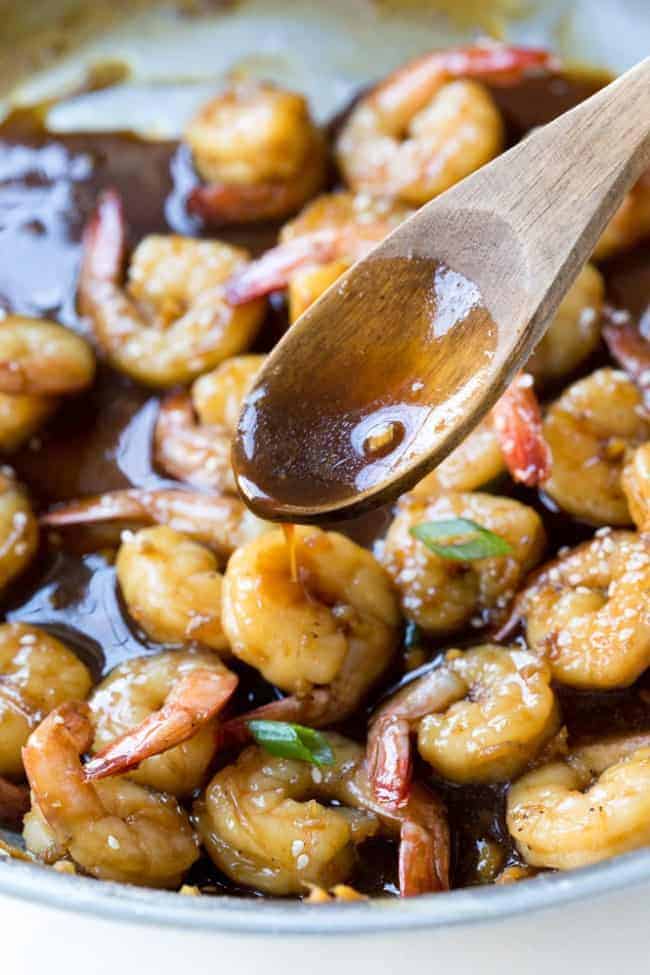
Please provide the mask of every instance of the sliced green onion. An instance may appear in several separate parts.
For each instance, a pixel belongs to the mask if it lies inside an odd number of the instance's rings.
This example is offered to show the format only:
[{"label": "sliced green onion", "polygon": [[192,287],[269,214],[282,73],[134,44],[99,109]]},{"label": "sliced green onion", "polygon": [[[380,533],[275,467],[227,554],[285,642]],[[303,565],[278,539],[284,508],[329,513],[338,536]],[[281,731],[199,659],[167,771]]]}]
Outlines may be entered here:
[{"label": "sliced green onion", "polygon": [[[424,543],[429,549],[442,558],[460,561],[471,561],[489,557],[506,555],[512,552],[512,547],[503,537],[484,528],[472,520],[462,518],[423,523],[413,526],[410,530],[411,535]],[[455,539],[462,539],[459,541],[451,541]]]},{"label": "sliced green onion", "polygon": [[273,755],[279,757],[304,761],[320,766],[334,765],[334,756],[331,746],[323,734],[311,728],[293,723],[265,720],[249,720],[247,725],[255,741]]}]

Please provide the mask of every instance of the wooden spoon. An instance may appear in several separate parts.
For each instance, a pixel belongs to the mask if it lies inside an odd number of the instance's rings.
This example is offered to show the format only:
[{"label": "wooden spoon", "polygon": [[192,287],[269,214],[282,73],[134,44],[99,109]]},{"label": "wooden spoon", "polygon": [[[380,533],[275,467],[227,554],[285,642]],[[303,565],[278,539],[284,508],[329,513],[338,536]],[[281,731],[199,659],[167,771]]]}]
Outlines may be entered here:
[{"label": "wooden spoon", "polygon": [[436,466],[469,432],[496,401],[531,354],[557,308],[622,199],[650,162],[650,57],[591,98],[543,128],[417,212],[344,275],[299,319],[273,351],[243,409],[232,455],[239,487],[248,505],[264,519],[309,522],[351,516],[394,499]]}]

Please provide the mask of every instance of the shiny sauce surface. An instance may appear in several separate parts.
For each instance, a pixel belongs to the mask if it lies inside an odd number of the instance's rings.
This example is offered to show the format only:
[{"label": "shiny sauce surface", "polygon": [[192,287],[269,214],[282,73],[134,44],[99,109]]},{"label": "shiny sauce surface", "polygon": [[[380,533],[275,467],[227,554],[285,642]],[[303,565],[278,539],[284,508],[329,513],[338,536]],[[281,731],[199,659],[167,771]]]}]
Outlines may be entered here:
[{"label": "shiny sauce surface", "polygon": [[[283,369],[269,365],[244,406],[233,451],[233,460],[240,489],[258,515],[271,519],[291,517],[292,508],[331,506],[356,493],[364,493],[391,476],[407,470],[414,459],[434,447],[464,411],[470,397],[485,383],[497,341],[497,329],[475,283],[441,263],[414,257],[369,260],[355,272],[354,283],[337,285],[345,301],[339,308],[335,294],[336,335],[315,337],[312,328],[302,343],[299,336],[285,352]],[[318,320],[327,321],[328,295]],[[459,355],[460,348],[472,347],[472,357]],[[295,363],[312,362],[308,372]]]},{"label": "shiny sauce surface", "polygon": [[[80,331],[85,330],[74,309],[80,232],[100,189],[115,185],[125,197],[132,244],[149,232],[199,233],[197,226],[185,216],[183,200],[195,181],[190,160],[182,147],[170,142],[143,141],[125,133],[52,135],[43,130],[36,115],[18,114],[0,125],[0,308],[21,313],[50,316]],[[104,366],[92,391],[66,403],[31,443],[9,459],[27,485],[37,510],[74,497],[127,486],[153,487],[163,482],[151,459],[151,439],[159,398]],[[100,527],[44,538],[40,555],[30,570],[3,598],[3,618],[30,622],[57,632],[90,664],[97,679],[121,661],[162,648],[148,640],[128,616],[117,588],[112,561],[119,535]],[[454,845],[452,853],[452,886],[461,886],[493,879],[495,868],[516,860],[504,823],[504,786],[471,788],[435,782],[447,802]],[[644,677],[630,689],[602,694],[561,691],[562,710],[571,735],[578,740],[616,731],[650,729],[650,681]],[[592,93],[599,79],[542,78],[493,92],[505,118],[511,143]],[[650,305],[650,247],[642,247],[604,267],[610,301],[640,317]],[[424,639],[415,654],[408,627],[397,663],[361,712],[340,730],[363,741],[370,709],[390,690],[406,680],[414,659],[434,664],[445,643]],[[351,883],[368,894],[396,894],[396,858],[393,844],[372,840],[362,848],[359,868]],[[593,530],[557,512],[545,497],[508,483],[498,487],[541,511],[549,536],[548,555],[590,536]],[[253,670],[240,665],[241,682],[234,705],[238,712],[273,699],[279,694]],[[380,540],[391,516],[386,509],[338,527],[368,547]],[[219,231],[219,237],[260,252],[274,243],[276,226]],[[242,894],[204,858],[187,881],[199,884],[205,893]],[[287,326],[282,300],[272,301],[257,351],[269,350]],[[368,431],[378,455],[394,446],[382,428]],[[457,646],[481,640],[481,633],[474,631],[453,640]],[[580,370],[585,375],[606,360],[601,351]],[[430,780],[430,770],[420,765],[419,774]]]}]

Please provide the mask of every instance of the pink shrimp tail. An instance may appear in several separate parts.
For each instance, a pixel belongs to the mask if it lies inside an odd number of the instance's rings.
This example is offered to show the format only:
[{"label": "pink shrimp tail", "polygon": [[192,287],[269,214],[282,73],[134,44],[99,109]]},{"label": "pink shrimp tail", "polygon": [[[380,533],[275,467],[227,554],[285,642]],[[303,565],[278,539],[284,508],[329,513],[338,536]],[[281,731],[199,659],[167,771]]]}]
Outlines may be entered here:
[{"label": "pink shrimp tail", "polygon": [[271,220],[291,209],[291,198],[292,186],[279,183],[244,184],[208,183],[194,188],[188,196],[186,205],[189,213],[200,218],[204,223],[212,227],[263,220]]},{"label": "pink shrimp tail", "polygon": [[324,230],[294,238],[271,249],[260,258],[244,267],[230,278],[226,285],[226,298],[231,305],[240,305],[286,287],[292,273],[303,267],[322,264],[340,258],[345,251],[345,240],[340,231]]},{"label": "pink shrimp tail", "polygon": [[87,780],[95,780],[118,774],[122,774],[138,766],[147,758],[159,754],[188,740],[205,724],[219,713],[235,691],[238,681],[236,675],[228,672],[220,673],[204,670],[197,670],[184,677],[176,686],[161,709],[148,717],[136,728],[124,734],[102,750],[86,764],[84,771]]},{"label": "pink shrimp tail", "polygon": [[121,276],[126,250],[126,230],[122,198],[117,190],[109,188],[100,195],[95,208],[84,229],[82,240],[83,257],[80,273],[80,287],[83,294],[83,288],[91,282],[106,282],[117,283]]},{"label": "pink shrimp tail", "polygon": [[549,477],[551,466],[551,452],[543,436],[541,411],[534,391],[532,377],[523,373],[515,380],[493,408],[492,417],[505,462],[514,480],[529,486],[535,486],[542,483]]},{"label": "pink shrimp tail", "polygon": [[439,828],[431,829],[412,821],[407,820],[401,825],[398,869],[400,897],[409,897],[449,890],[448,866],[449,856],[449,840],[447,828],[440,820]]},{"label": "pink shrimp tail", "polygon": [[307,697],[289,696],[258,707],[223,724],[219,733],[221,747],[238,747],[248,742],[252,738],[247,724],[251,720],[262,720],[294,722],[316,727],[335,721],[337,716],[331,709],[331,696],[327,690],[316,689]]},{"label": "pink shrimp tail", "polygon": [[646,409],[650,409],[650,340],[642,332],[640,328],[630,322],[621,325],[609,324],[603,330],[603,336],[611,355],[632,380],[639,389],[643,397]]},{"label": "pink shrimp tail", "polygon": [[440,53],[441,66],[449,77],[477,77],[496,85],[506,86],[515,83],[525,75],[559,70],[560,63],[556,56],[541,48],[531,48],[489,43],[462,48],[451,49]]},{"label": "pink shrimp tail", "polygon": [[405,805],[408,801],[412,776],[412,757],[410,739],[410,727],[407,720],[390,715],[378,719],[370,731],[367,756],[368,772],[375,798],[380,802],[399,807]]}]

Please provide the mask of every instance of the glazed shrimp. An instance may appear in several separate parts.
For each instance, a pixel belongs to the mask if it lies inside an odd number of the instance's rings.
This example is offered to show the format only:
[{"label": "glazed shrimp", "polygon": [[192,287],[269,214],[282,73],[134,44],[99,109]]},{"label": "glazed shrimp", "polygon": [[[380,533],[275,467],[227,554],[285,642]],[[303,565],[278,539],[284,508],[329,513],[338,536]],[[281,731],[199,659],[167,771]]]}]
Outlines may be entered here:
[{"label": "glazed shrimp", "polygon": [[418,752],[440,776],[459,784],[506,781],[521,772],[558,730],[560,722],[558,706],[552,689],[550,668],[530,652],[487,644],[462,653],[456,649],[447,652],[444,663],[406,686],[384,705],[373,719],[368,742],[369,773],[377,800],[392,803],[403,803],[409,794],[412,765],[410,738],[416,733]]},{"label": "glazed shrimp", "polygon": [[53,396],[6,394],[0,393],[0,450],[4,453],[11,453],[30,440],[55,411],[58,405],[58,400]]},{"label": "glazed shrimp", "polygon": [[[297,526],[294,530],[298,577],[293,579],[290,553],[282,530],[276,529],[238,549],[229,561],[223,582],[222,621],[233,655],[261,671],[266,680],[291,695],[254,712],[270,718],[289,719],[320,727],[348,717],[359,705],[365,693],[387,668],[397,648],[399,609],[387,574],[371,554],[340,534]],[[244,717],[231,724],[230,731],[245,728]]]},{"label": "glazed shrimp", "polygon": [[307,102],[302,95],[282,89],[270,83],[246,79],[232,84],[202,107],[189,123],[185,132],[185,140],[192,151],[195,165],[205,184],[195,188],[188,197],[187,209],[211,226],[282,218],[297,210],[322,187],[326,176],[326,145],[323,137],[311,119]]},{"label": "glazed shrimp", "polygon": [[[247,748],[235,763],[219,771],[194,809],[198,830],[211,858],[232,880],[270,894],[281,895],[304,892],[309,884],[328,888],[349,878],[356,860],[356,847],[366,839],[379,833],[400,837],[400,889],[403,897],[448,888],[449,850],[448,831],[442,806],[433,794],[416,786],[408,804],[400,809],[382,806],[372,798],[360,746],[331,732],[326,736],[335,757],[333,766],[317,768],[295,760],[273,757],[257,746]],[[333,808],[318,800],[340,803]]]},{"label": "glazed shrimp", "polygon": [[470,433],[452,453],[447,456],[431,473],[425,476],[411,491],[411,496],[424,500],[430,499],[434,494],[451,491],[460,492],[471,492],[501,477],[506,471],[504,458],[491,414],[488,414]]},{"label": "glazed shrimp", "polygon": [[353,190],[397,198],[417,207],[441,193],[498,155],[504,144],[503,122],[492,97],[480,81],[495,85],[510,85],[529,73],[551,70],[555,65],[554,59],[545,51],[492,44],[484,44],[463,48],[432,52],[399,68],[359,102],[349,115],[337,141],[337,159],[346,182]]},{"label": "glazed shrimp", "polygon": [[198,651],[168,651],[159,654],[128,660],[118,666],[97,686],[89,702],[91,718],[96,729],[92,748],[94,756],[85,767],[86,779],[94,780],[128,772],[131,779],[143,785],[179,796],[187,796],[203,783],[205,773],[215,751],[217,728],[215,719],[232,695],[237,685],[237,677],[225,668],[216,655]]},{"label": "glazed shrimp", "polygon": [[620,481],[626,453],[650,437],[650,423],[643,412],[641,396],[634,384],[624,373],[610,368],[604,368],[573,384],[549,408],[543,424],[544,437],[552,452],[552,470],[543,488],[561,508],[581,520],[597,525],[624,526],[630,524],[631,518]]},{"label": "glazed shrimp", "polygon": [[0,591],[25,570],[35,555],[38,544],[38,525],[25,491],[16,481],[10,468],[4,466],[0,471]]},{"label": "glazed shrimp", "polygon": [[[435,494],[427,499],[405,496],[387,533],[381,558],[399,593],[403,614],[429,634],[448,634],[470,625],[482,626],[501,618],[525,575],[540,559],[546,543],[542,521],[534,510],[512,499],[477,493]],[[458,518],[468,519],[504,538],[512,546],[510,554],[485,558],[469,562],[450,561],[436,554],[410,533],[418,524]]]},{"label": "glazed shrimp", "polygon": [[226,286],[228,300],[237,306],[275,291],[289,287],[290,320],[294,321],[341,273],[366,254],[414,211],[389,199],[379,199],[363,194],[337,192],[320,196],[309,204],[297,217],[282,228],[278,245],[247,266],[235,272]]},{"label": "glazed shrimp", "polygon": [[264,361],[264,356],[246,355],[230,358],[214,370],[198,378],[192,386],[191,395],[181,392],[171,394],[162,402],[154,433],[154,454],[157,466],[167,474],[189,484],[221,492],[237,493],[230,457],[232,439],[235,433],[242,403]]},{"label": "glazed shrimp", "polygon": [[44,630],[22,623],[0,623],[0,777],[19,783],[24,777],[20,750],[39,720],[54,708],[68,700],[86,698],[92,683],[88,669],[67,646]]},{"label": "glazed shrimp", "polygon": [[221,625],[221,602],[222,576],[217,570],[217,561],[212,551],[165,525],[141,530],[134,534],[125,533],[116,558],[117,580],[130,615],[153,641],[174,644],[200,643],[218,651],[227,650],[227,641]]},{"label": "glazed shrimp", "polygon": [[247,261],[247,252],[216,241],[204,241],[176,236],[150,235],[140,243],[132,256],[126,289],[122,288],[122,269],[126,246],[126,231],[121,199],[115,190],[108,190],[100,198],[96,209],[85,229],[78,295],[80,310],[89,320],[97,343],[114,367],[144,384],[163,388],[191,380],[230,356],[244,350],[254,337],[263,318],[263,303],[252,302],[236,310],[226,301],[223,285],[227,278]]},{"label": "glazed shrimp", "polygon": [[24,836],[28,848],[46,862],[66,855],[85,872],[97,878],[160,888],[177,888],[186,872],[199,856],[198,846],[187,816],[172,797],[152,792],[129,780],[119,779],[96,783],[87,782],[80,757],[92,743],[92,730],[87,705],[70,703],[57,708],[35,729],[23,751],[23,758],[33,796],[33,808],[26,818]]},{"label": "glazed shrimp", "polygon": [[633,521],[641,532],[650,532],[650,441],[637,448],[627,462],[622,475],[622,485]]},{"label": "glazed shrimp", "polygon": [[43,525],[59,529],[86,524],[113,522],[119,527],[156,524],[165,525],[206,545],[222,560],[226,560],[235,549],[268,530],[268,525],[254,516],[237,497],[218,497],[175,489],[149,491],[141,489],[115,491],[70,502],[57,506],[40,519]]},{"label": "glazed shrimp", "polygon": [[543,383],[556,381],[571,373],[596,350],[600,339],[602,315],[605,296],[605,287],[603,277],[593,265],[587,264],[583,269],[561,303],[553,320],[526,365],[526,369],[539,382]]},{"label": "glazed shrimp", "polygon": [[546,565],[518,597],[511,622],[524,620],[528,645],[547,659],[556,682],[586,690],[606,690],[631,685],[650,664],[650,538],[621,531],[606,531]]},{"label": "glazed shrimp", "polygon": [[650,171],[647,171],[627,195],[601,237],[591,257],[597,261],[604,260],[621,252],[631,249],[650,235]]},{"label": "glazed shrimp", "polygon": [[590,747],[576,750],[564,761],[553,762],[526,774],[510,788],[507,803],[507,825],[521,855],[532,866],[566,870],[588,865],[650,844],[650,746],[629,747],[623,739],[617,748],[612,742],[604,749]]},{"label": "glazed shrimp", "polygon": [[95,367],[94,356],[88,344],[69,329],[50,321],[14,315],[10,315],[0,322],[0,393],[10,394],[55,396],[78,392],[88,387],[93,382]]}]

